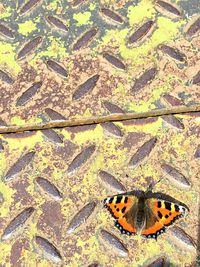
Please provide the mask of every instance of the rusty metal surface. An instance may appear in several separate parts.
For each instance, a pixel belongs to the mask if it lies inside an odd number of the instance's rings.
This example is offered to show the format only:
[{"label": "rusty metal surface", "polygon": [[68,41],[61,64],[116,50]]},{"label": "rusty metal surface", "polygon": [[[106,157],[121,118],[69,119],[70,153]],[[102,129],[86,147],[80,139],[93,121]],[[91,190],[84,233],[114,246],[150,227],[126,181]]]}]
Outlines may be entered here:
[{"label": "rusty metal surface", "polygon": [[[164,266],[187,267],[198,266],[200,246],[199,212],[199,176],[200,142],[199,113],[182,115],[170,115],[120,122],[112,122],[59,129],[52,129],[0,135],[0,266],[70,266],[141,267]],[[79,0],[68,1],[46,0],[2,0],[0,4],[0,126],[11,125],[25,125],[44,122],[87,118],[112,114],[123,114],[127,112],[144,112],[157,109],[185,106],[190,107],[199,103],[200,65],[199,55],[200,5],[198,0],[188,1],[183,0],[163,1],[146,0],[124,1],[103,0],[99,1]],[[155,241],[146,239],[140,236],[123,236],[114,225],[113,220],[103,208],[102,200],[107,196],[136,189],[146,190],[151,183],[158,181],[161,177],[165,178],[155,186],[154,191],[161,191],[189,205],[190,213],[171,227]]]},{"label": "rusty metal surface", "polygon": [[[199,182],[199,140],[200,130],[199,125],[200,117],[185,115],[160,118],[151,118],[107,125],[96,125],[65,128],[58,130],[54,129],[48,132],[40,131],[1,135],[0,139],[2,144],[0,162],[1,179],[0,184],[0,234],[1,238],[0,247],[0,266],[104,266],[108,267],[115,266],[178,266],[196,266],[198,240]],[[190,208],[190,212],[184,219],[180,219],[155,241],[138,236],[124,236],[114,226],[113,219],[103,207],[102,201],[105,197],[134,189],[146,190],[150,183],[158,181],[161,177],[165,178],[155,186],[154,191],[161,191],[185,203]]]},{"label": "rusty metal surface", "polygon": [[[142,112],[177,105],[185,105],[190,106],[199,103],[199,83],[200,79],[199,64],[199,37],[200,21],[199,14],[200,8],[199,1],[153,1],[149,0],[131,1],[55,1],[32,0],[22,1],[13,1],[3,0],[0,4],[0,88],[0,116],[6,124],[23,125],[30,123],[38,123],[42,121],[41,115],[46,114],[45,109],[51,109],[61,115],[62,119],[85,118],[104,115],[117,112]],[[53,120],[50,115],[47,120]]]}]

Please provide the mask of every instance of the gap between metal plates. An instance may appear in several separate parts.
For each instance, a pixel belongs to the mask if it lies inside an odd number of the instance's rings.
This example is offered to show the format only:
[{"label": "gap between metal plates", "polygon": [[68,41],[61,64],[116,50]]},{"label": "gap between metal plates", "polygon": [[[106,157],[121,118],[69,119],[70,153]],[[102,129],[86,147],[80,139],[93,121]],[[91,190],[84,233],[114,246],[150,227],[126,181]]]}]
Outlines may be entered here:
[{"label": "gap between metal plates", "polygon": [[128,113],[112,114],[104,116],[99,116],[87,118],[77,119],[53,121],[50,121],[37,124],[28,124],[21,126],[10,125],[6,126],[0,126],[0,133],[15,133],[19,132],[39,130],[55,128],[60,128],[85,125],[96,124],[108,122],[119,122],[134,119],[138,119],[168,115],[182,114],[186,113],[195,112],[200,112],[200,105],[194,105],[192,106],[181,106],[161,109],[157,109],[145,112],[137,113],[133,112]]}]

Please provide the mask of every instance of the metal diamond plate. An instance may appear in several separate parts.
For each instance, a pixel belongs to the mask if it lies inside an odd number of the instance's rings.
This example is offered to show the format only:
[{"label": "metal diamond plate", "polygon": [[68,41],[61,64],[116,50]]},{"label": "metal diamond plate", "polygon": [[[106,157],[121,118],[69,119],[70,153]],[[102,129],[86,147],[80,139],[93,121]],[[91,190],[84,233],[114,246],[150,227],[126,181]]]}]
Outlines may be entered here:
[{"label": "metal diamond plate", "polygon": [[[113,126],[96,125],[57,129],[53,129],[49,132],[38,131],[0,135],[2,145],[0,161],[0,173],[1,177],[0,186],[0,234],[1,238],[0,247],[0,266],[103,266],[107,267],[116,266],[135,267],[146,266],[198,266],[196,262],[199,243],[198,231],[199,215],[199,138],[200,130],[199,125],[200,117],[188,115],[173,116],[169,121],[164,118],[150,118],[118,123],[113,123]],[[130,236],[122,235],[118,229],[114,227],[114,220],[103,207],[102,201],[105,197],[115,194],[136,189],[146,190],[150,183],[156,182],[163,177],[161,181],[155,185],[154,191],[161,191],[185,203],[190,209],[190,213],[183,219],[178,220],[176,224],[168,228],[166,232],[158,237],[157,241],[137,236]],[[56,112],[51,115],[57,116]]]},{"label": "metal diamond plate", "polygon": [[[200,43],[199,37],[200,21],[199,15],[200,5],[198,0],[188,1],[155,1],[151,0],[121,1],[103,0],[99,1],[79,0],[75,1],[39,0],[14,1],[8,0],[2,0],[0,5],[0,117],[9,125],[24,125],[28,123],[38,123],[42,121],[39,115],[45,113],[45,109],[50,109],[67,119],[82,118],[105,115],[111,112],[142,112],[174,106],[190,106],[199,104],[199,86],[200,78],[199,65],[200,57],[199,53]],[[105,124],[105,128],[109,131],[113,126]],[[122,135],[116,127],[116,135]]]}]

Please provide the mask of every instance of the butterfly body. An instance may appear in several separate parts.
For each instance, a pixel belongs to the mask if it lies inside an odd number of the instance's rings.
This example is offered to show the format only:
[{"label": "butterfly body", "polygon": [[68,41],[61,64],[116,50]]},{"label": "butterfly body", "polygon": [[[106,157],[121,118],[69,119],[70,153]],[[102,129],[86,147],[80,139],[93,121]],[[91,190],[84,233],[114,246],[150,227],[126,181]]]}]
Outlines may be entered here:
[{"label": "butterfly body", "polygon": [[[135,225],[136,225],[137,232],[141,230],[144,227],[146,219],[145,216],[145,198],[141,197],[138,200],[138,205],[136,215]],[[131,213],[134,214],[134,211]]]},{"label": "butterfly body", "polygon": [[148,238],[153,238],[157,239],[157,236],[165,232],[165,228],[170,225],[176,220],[184,215],[189,209],[186,205],[168,195],[158,192],[154,193],[150,190],[145,192],[140,190],[135,190],[127,193],[115,195],[104,200],[104,205],[110,212],[112,216],[116,219],[115,226],[120,229],[121,233],[130,235],[133,234],[140,234]]}]

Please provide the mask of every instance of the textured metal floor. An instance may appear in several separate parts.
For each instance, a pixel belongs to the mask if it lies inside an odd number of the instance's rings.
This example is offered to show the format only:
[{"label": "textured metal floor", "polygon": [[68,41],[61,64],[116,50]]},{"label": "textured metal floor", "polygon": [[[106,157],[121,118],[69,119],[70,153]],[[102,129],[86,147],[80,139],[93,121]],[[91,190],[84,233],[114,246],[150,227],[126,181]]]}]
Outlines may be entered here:
[{"label": "textured metal floor", "polygon": [[[136,119],[120,122],[109,122],[98,124],[6,134],[0,134],[0,266],[62,266],[147,267],[160,266],[191,267],[198,266],[198,254],[200,250],[199,210],[200,112],[193,113]],[[164,1],[157,0],[121,1],[103,0],[99,1],[79,0],[70,1],[42,0],[19,1],[2,0],[0,4],[0,129],[14,125],[21,126],[32,124],[38,125],[43,122],[90,118],[113,114],[139,113],[158,109],[199,105],[200,63],[200,40],[199,36],[200,22],[199,14],[200,4],[198,0]],[[160,177],[164,177],[162,181],[156,184],[154,191],[161,191],[185,203],[190,209],[190,213],[183,219],[179,220],[155,241],[138,236],[123,236],[115,226],[113,219],[103,207],[102,200],[107,196],[136,189],[146,190],[151,183],[159,181]]]},{"label": "textured metal floor", "polygon": [[[155,260],[164,257],[174,266],[189,266],[196,258],[196,245],[198,241],[199,163],[199,117],[185,116],[179,117],[167,117],[154,119],[134,120],[122,123],[97,125],[32,132],[1,135],[2,150],[0,160],[2,180],[0,186],[1,190],[1,217],[0,221],[1,229],[1,261],[3,267],[10,262],[12,266],[88,266],[93,263],[97,263],[101,266],[146,266]],[[120,234],[119,230],[114,227],[113,219],[103,207],[101,202],[106,196],[138,188],[145,191],[150,183],[158,181],[164,174],[164,179],[155,186],[154,190],[166,193],[188,205],[191,211],[185,219],[179,220],[176,226],[170,228],[155,241],[138,236],[129,237]],[[173,169],[170,175],[166,173]]]},{"label": "textured metal floor", "polygon": [[[22,125],[28,123],[38,123],[44,120],[43,114],[49,115],[49,108],[62,114],[63,118],[70,119],[104,115],[112,111],[117,112],[141,112],[173,106],[199,104],[199,82],[200,76],[199,69],[200,61],[199,50],[200,44],[198,35],[200,22],[199,18],[200,4],[197,0],[171,2],[145,0],[139,1],[50,1],[46,0],[14,1],[2,0],[0,6],[1,14],[0,35],[2,40],[0,50],[0,76],[1,80],[0,103],[0,116],[8,124]],[[45,119],[52,119],[51,116]]]}]

